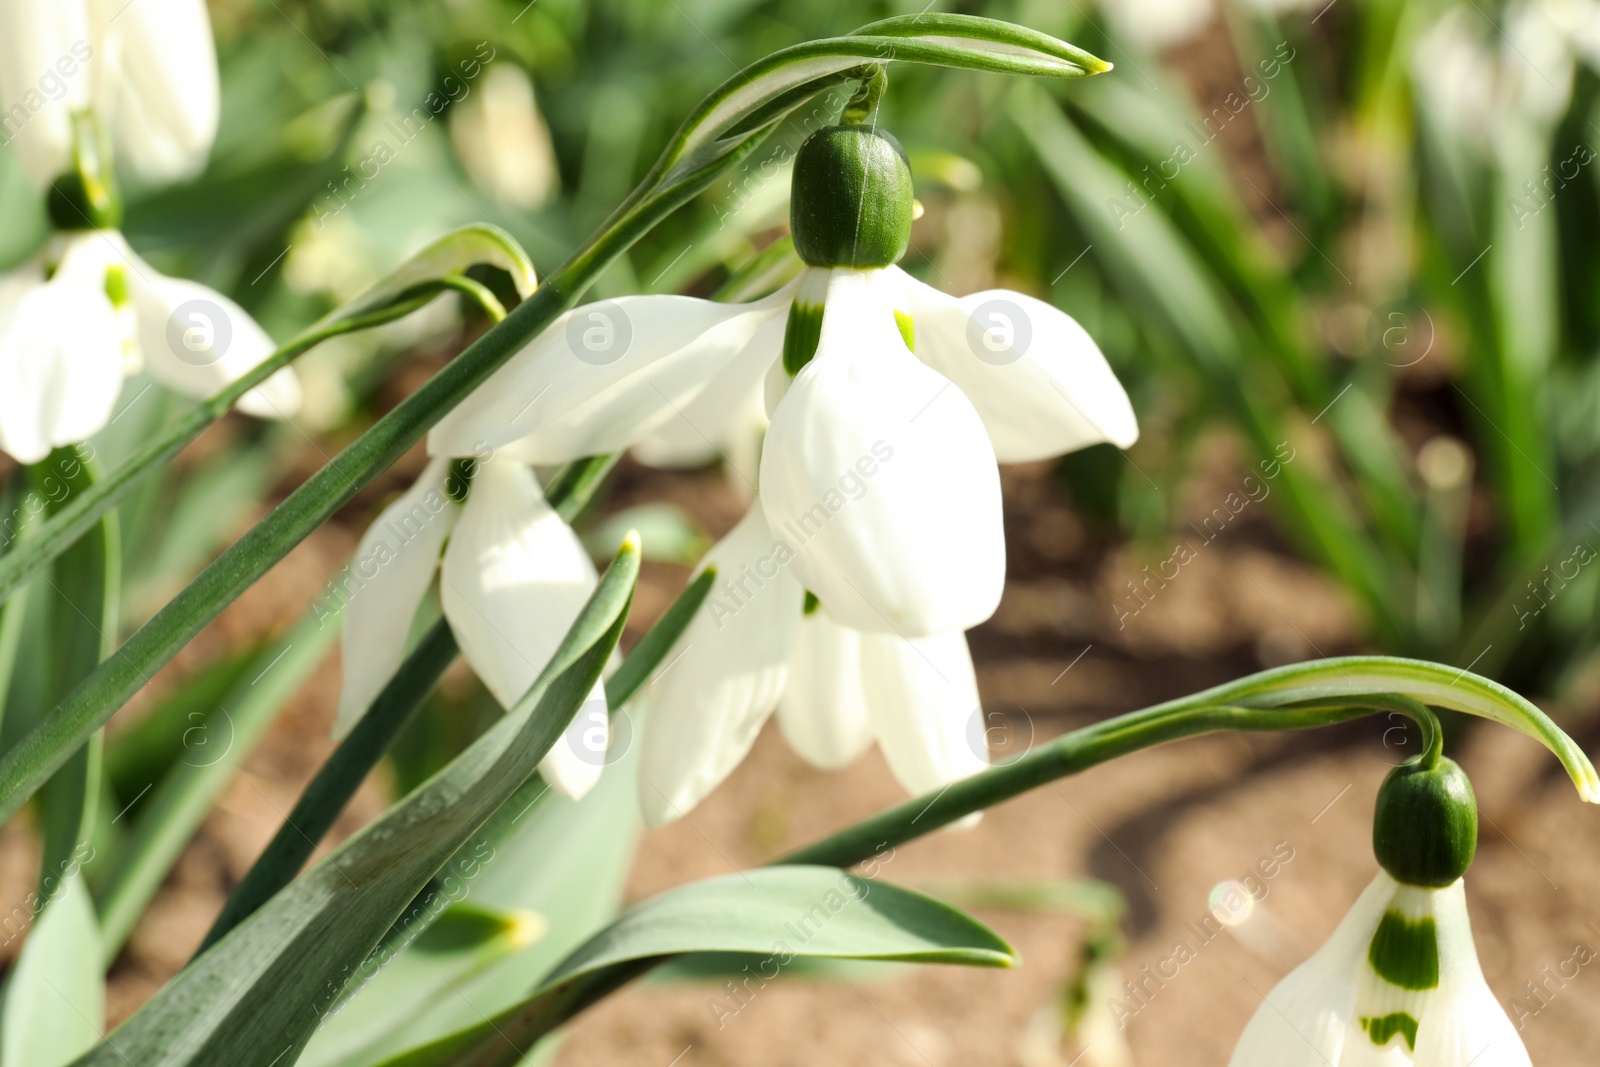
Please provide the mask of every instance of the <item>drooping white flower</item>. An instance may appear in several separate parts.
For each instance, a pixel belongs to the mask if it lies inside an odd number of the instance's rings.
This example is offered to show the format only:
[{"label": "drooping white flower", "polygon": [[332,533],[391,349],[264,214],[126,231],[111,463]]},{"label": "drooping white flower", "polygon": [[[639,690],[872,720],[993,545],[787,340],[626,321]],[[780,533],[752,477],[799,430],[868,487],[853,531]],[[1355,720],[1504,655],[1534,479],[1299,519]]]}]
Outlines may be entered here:
[{"label": "drooping white flower", "polygon": [[6,0],[0,4],[0,94],[8,109],[6,135],[30,175],[43,187],[73,166],[73,118],[92,109],[111,133],[119,156],[146,180],[168,182],[188,176],[202,168],[217,132],[220,98],[215,50],[204,0],[166,0],[128,4],[115,0]]},{"label": "drooping white flower", "polygon": [[[532,462],[553,463],[638,446],[647,462],[677,463],[722,454],[757,496],[747,517],[710,553],[717,589],[649,690],[641,791],[648,820],[660,823],[689,810],[738,764],[773,709],[798,752],[821,766],[840,766],[878,739],[896,776],[914,793],[938,788],[985,765],[976,688],[963,631],[989,618],[1002,594],[1005,559],[997,462],[1038,460],[1103,441],[1127,447],[1138,437],[1130,402],[1096,345],[1068,315],[1030,296],[999,290],[956,299],[919,283],[894,265],[907,248],[912,212],[909,171],[894,140],[860,127],[833,127],[813,135],[797,156],[791,214],[803,273],[768,298],[737,305],[673,296],[628,297],[581,306],[554,322],[435,427],[428,442],[434,455],[457,455],[514,441]],[[754,463],[762,417],[757,395],[771,422]]]},{"label": "drooping white flower", "polygon": [[1374,817],[1373,849],[1382,869],[1325,945],[1270,993],[1247,1026],[1229,1067],[1530,1067],[1530,1060],[1513,1024],[1488,986],[1476,956],[1462,878],[1474,858],[1477,840],[1477,803],[1469,780],[1458,764],[1441,756],[1436,722],[1427,753],[1392,770],[1380,789]]},{"label": "drooping white flower", "polygon": [[702,566],[717,568],[711,592],[661,672],[650,684],[641,765],[641,802],[647,823],[657,826],[685,815],[737,767],[776,708],[781,732],[800,756],[821,769],[838,769],[854,761],[876,739],[897,779],[913,794],[933,791],[988,765],[978,693],[970,655],[962,632],[912,639],[848,629],[823,612],[791,573],[795,555],[768,525],[759,504],[711,550]]},{"label": "drooping white flower", "polygon": [[[25,464],[42,460],[52,448],[84,440],[108,424],[125,375],[143,370],[167,387],[198,398],[211,395],[273,354],[277,345],[237,303],[199,283],[161,275],[131,249],[118,231],[78,231],[59,238],[53,256],[34,260],[0,278],[0,448]],[[285,368],[241,399],[239,408],[258,417],[290,417],[298,408],[301,393],[293,372]]]},{"label": "drooping white flower", "polygon": [[[532,469],[509,450],[477,464],[463,505],[460,485],[447,484],[451,461],[434,458],[413,487],[383,510],[362,539],[342,592],[344,676],[334,734],[341,736],[353,727],[400,667],[415,614],[437,573],[441,605],[463,654],[493,696],[505,709],[514,706],[545,668],[597,583],[595,568],[573,532],[546,503]],[[565,796],[581,797],[597,782],[605,760],[609,718],[602,684],[598,683],[576,717],[539,765],[549,785]]]},{"label": "drooping white flower", "polygon": [[1400,1067],[1529,1067],[1531,1061],[1510,1019],[1486,983],[1474,947],[1462,880],[1440,889],[1400,884],[1387,872],[1379,872],[1326,944],[1273,990],[1251,1020],[1230,1062],[1230,1067],[1348,1067],[1379,1064]]}]

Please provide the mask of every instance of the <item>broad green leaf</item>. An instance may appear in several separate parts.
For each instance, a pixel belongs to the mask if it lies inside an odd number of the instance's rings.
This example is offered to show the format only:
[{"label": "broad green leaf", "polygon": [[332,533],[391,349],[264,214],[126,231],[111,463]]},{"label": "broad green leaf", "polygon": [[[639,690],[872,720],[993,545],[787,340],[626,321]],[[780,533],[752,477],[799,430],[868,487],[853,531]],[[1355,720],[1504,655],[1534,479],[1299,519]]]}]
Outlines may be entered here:
[{"label": "broad green leaf", "polygon": [[312,611],[287,636],[262,650],[201,726],[188,726],[181,735],[184,755],[171,765],[143,802],[133,824],[131,835],[120,849],[99,891],[103,943],[107,965],[112,961],[183,850],[233,776],[285,704],[323,660],[338,633],[336,618]]},{"label": "broad green leaf", "polygon": [[105,994],[98,929],[92,903],[82,878],[74,873],[36,920],[8,982],[0,1026],[0,1067],[60,1067],[90,1048],[102,1037]]},{"label": "broad green leaf", "polygon": [[695,952],[747,952],[764,954],[763,978],[776,977],[796,957],[817,957],[1010,967],[1016,960],[1014,950],[990,929],[969,916],[920,894],[831,868],[794,866],[754,870],[696,883],[662,894],[635,907],[568,956],[525,1001],[461,1032],[389,1060],[383,1067],[439,1067],[468,1062],[484,1067],[511,1067],[545,1030],[541,1009],[565,995],[580,980],[606,969]]},{"label": "broad green leaf", "polygon": [[293,1061],[325,1014],[366,979],[360,967],[414,897],[534,771],[593,688],[622,631],[639,567],[639,545],[631,542],[611,565],[550,663],[516,706],[456,759],[273,898],[193,962],[104,1043],[76,1062],[97,1067],[117,1067],[127,1062],[158,1062],[167,1067],[261,1067]]}]

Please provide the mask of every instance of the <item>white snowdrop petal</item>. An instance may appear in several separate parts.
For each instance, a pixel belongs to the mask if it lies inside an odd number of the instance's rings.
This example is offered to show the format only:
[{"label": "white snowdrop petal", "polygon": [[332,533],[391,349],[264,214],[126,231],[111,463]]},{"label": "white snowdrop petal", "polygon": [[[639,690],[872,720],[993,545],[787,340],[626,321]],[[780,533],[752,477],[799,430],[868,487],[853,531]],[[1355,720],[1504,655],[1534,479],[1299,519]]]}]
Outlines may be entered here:
[{"label": "white snowdrop petal", "polygon": [[343,678],[333,736],[342,738],[366,712],[403,661],[413,619],[439,565],[441,551],[459,510],[442,489],[449,460],[437,459],[430,462],[414,486],[384,509],[362,537],[351,566],[334,581],[347,583],[342,629]]},{"label": "white snowdrop petal", "polygon": [[706,384],[702,392],[635,445],[633,455],[643,463],[660,468],[697,467],[721,458],[732,468],[731,477],[753,490],[759,474],[749,439],[758,441],[767,421],[762,400],[763,382],[769,368],[780,361],[786,316],[773,313],[759,327],[745,348]]},{"label": "white snowdrop petal", "polygon": [[724,304],[678,296],[634,296],[584,305],[560,317],[443,419],[430,433],[429,448],[435,454],[466,454],[523,439],[539,463],[557,463],[627,448],[683,412],[721,369],[749,346],[765,322],[782,317],[789,296],[782,292],[751,304]]},{"label": "white snowdrop petal", "polygon": [[1129,398],[1093,339],[1071,316],[1045,302],[1017,292],[993,290],[953,299],[893,267],[914,319],[914,354],[957,385],[979,410],[1000,462],[1023,462],[1052,457],[1105,441],[1126,449],[1138,439],[1138,426]]},{"label": "white snowdrop petal", "polygon": [[73,138],[71,114],[88,107],[95,50],[90,42],[86,6],[79,0],[8,0],[0,5],[0,99],[3,103],[4,139],[34,182],[42,187],[71,167]]},{"label": "white snowdrop petal", "polygon": [[758,504],[708,554],[705,565],[718,568],[711,594],[649,685],[649,717],[645,724],[640,772],[641,803],[646,823],[657,826],[682,817],[717,786],[745,756],[784,690],[795,633],[801,618],[804,592],[789,570],[787,549],[773,536]]},{"label": "white snowdrop petal", "polygon": [[972,663],[964,633],[954,633],[910,639],[884,634],[860,635],[862,674],[872,730],[896,778],[913,795],[929,793],[989,766],[981,707]]},{"label": "white snowdrop petal", "polygon": [[1005,559],[998,472],[987,432],[969,400],[950,381],[911,356],[898,332],[880,272],[833,271],[817,354],[800,372],[776,409],[762,451],[760,496],[774,533],[796,551],[795,574],[837,622],[857,630],[917,637],[963,630],[988,618],[998,603],[1004,579]]},{"label": "white snowdrop petal", "polygon": [[204,0],[164,0],[160,3],[127,3],[123,0],[94,0],[112,43],[115,86],[113,122],[119,159],[123,159],[148,180],[168,182],[193,175],[202,169],[217,131],[220,111],[219,77],[211,27]]},{"label": "white snowdrop petal", "polygon": [[494,459],[479,464],[459,520],[445,550],[441,571],[441,604],[466,658],[497,701],[508,709],[519,701],[543,670],[596,585],[595,569],[574,533],[546,503],[531,469],[512,460]]},{"label": "white snowdrop petal", "polygon": [[[164,276],[130,250],[118,235],[113,235],[126,254],[126,277],[138,318],[138,342],[146,370],[164,386],[196,398],[210,397],[274,354],[278,346],[252,316],[230,298],[198,282]],[[240,399],[237,407],[250,415],[263,418],[288,418],[297,413],[302,398],[298,379],[292,370],[285,367]]]},{"label": "white snowdrop petal", "polygon": [[1416,1063],[1452,1067],[1529,1067],[1530,1060],[1515,1026],[1485,980],[1476,950],[1467,907],[1464,881],[1459,880],[1451,886],[1429,893],[1438,935],[1440,984],[1421,1014],[1417,1037]]},{"label": "white snowdrop petal", "polygon": [[548,785],[558,794],[574,799],[580,799],[597,784],[606,762],[610,738],[609,708],[602,681],[598,681],[562,735],[540,762],[539,770]]},{"label": "white snowdrop petal", "polygon": [[9,279],[0,298],[0,448],[24,464],[43,460],[53,447],[84,441],[105,426],[111,417],[123,378],[122,332],[102,282],[85,271],[60,272],[48,282],[40,283],[36,272],[29,271]]},{"label": "white snowdrop petal", "polygon": [[1249,1022],[1229,1063],[1229,1067],[1327,1067],[1341,1064],[1351,1032],[1360,975],[1365,963],[1371,939],[1398,886],[1388,874],[1380,872],[1320,949],[1271,991]]},{"label": "white snowdrop petal", "polygon": [[801,619],[789,661],[789,677],[777,710],[778,722],[788,743],[803,758],[815,766],[830,770],[844,767],[859,757],[873,740],[862,674],[861,635],[834,622],[820,609]]}]

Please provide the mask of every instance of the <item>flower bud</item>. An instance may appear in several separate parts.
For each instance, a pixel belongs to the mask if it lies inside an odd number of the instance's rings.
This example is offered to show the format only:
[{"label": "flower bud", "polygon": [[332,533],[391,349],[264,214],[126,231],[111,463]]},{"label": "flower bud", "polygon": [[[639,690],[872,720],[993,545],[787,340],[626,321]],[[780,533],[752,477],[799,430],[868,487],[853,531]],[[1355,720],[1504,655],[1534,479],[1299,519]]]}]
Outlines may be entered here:
[{"label": "flower bud", "polygon": [[1471,783],[1459,765],[1445,757],[1430,767],[1426,758],[1396,767],[1380,787],[1374,819],[1373,848],[1380,865],[1400,883],[1425,887],[1446,887],[1460,879],[1473,860],[1477,841],[1477,807]]},{"label": "flower bud", "polygon": [[791,224],[796,252],[804,262],[813,267],[882,268],[900,261],[908,246],[913,215],[913,184],[906,153],[892,136],[860,125],[826,127],[811,135],[801,146],[794,161],[791,202]]}]

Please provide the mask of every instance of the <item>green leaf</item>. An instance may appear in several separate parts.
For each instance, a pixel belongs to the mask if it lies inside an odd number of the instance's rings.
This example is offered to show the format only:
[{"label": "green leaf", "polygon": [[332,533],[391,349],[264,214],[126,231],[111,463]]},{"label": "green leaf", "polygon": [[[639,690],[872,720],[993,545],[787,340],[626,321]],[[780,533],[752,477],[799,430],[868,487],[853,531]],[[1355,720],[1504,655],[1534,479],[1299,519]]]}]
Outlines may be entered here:
[{"label": "green leaf", "polygon": [[109,964],[223,790],[287,701],[323,660],[338,633],[336,618],[313,610],[294,630],[259,653],[201,728],[190,727],[182,733],[185,756],[171,765],[139,809],[130,838],[117,854],[100,892],[103,947]]},{"label": "green leaf", "polygon": [[515,707],[455,760],[272,899],[191,964],[106,1041],[76,1063],[117,1067],[131,1061],[166,1065],[260,1067],[293,1061],[327,1011],[370,976],[360,967],[418,891],[529,777],[591,691],[623,630],[639,566],[638,544],[629,544],[609,568],[550,663]]},{"label": "green leaf", "polygon": [[439,620],[419,642],[368,710],[318,771],[263,852],[235,888],[196,952],[197,958],[296,877],[394,739],[457,655],[457,644],[447,622]]},{"label": "green leaf", "polygon": [[988,927],[955,909],[914,892],[830,868],[795,866],[759,869],[692,884],[662,894],[635,907],[568,956],[526,1000],[470,1028],[387,1061],[383,1067],[442,1067],[467,1062],[479,1067],[512,1067],[549,1028],[548,1007],[563,1000],[580,980],[607,969],[696,952],[763,953],[762,979],[776,978],[793,958],[816,957],[1009,967],[1017,961],[1014,950]]},{"label": "green leaf", "polygon": [[64,882],[64,887],[38,918],[28,936],[6,990],[3,1019],[0,1023],[0,1067],[62,1067],[102,1038],[105,993],[98,931],[93,906],[82,878],[75,874]]}]

